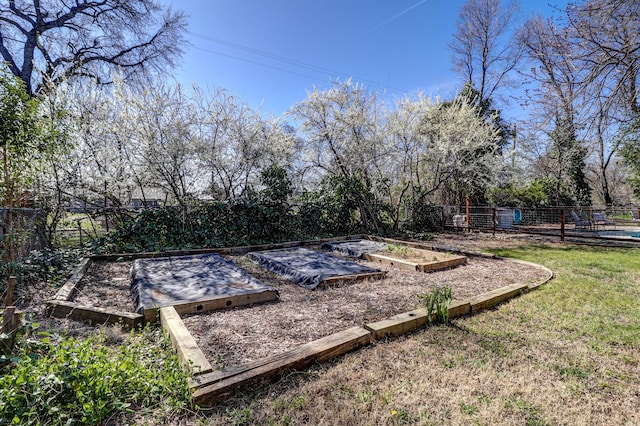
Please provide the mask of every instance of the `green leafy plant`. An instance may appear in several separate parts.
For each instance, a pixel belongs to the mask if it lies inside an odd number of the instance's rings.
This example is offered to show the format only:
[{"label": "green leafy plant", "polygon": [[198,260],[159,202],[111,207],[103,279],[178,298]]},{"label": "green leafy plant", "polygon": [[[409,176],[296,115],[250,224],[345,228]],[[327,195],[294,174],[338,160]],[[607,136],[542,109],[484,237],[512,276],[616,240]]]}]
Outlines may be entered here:
[{"label": "green leafy plant", "polygon": [[408,258],[411,253],[411,249],[408,247],[397,244],[391,244],[387,245],[387,251],[396,255],[402,258]]},{"label": "green leafy plant", "polygon": [[443,287],[437,287],[427,294],[420,295],[419,298],[421,302],[426,309],[427,313],[427,319],[429,324],[435,323],[433,322],[447,324],[449,321],[449,306],[452,299],[452,294],[451,289],[448,285]]},{"label": "green leafy plant", "polygon": [[188,376],[175,356],[171,354],[169,344],[160,331],[147,329],[141,332],[133,332],[122,346],[113,347],[106,344],[104,334],[97,334],[86,339],[66,338],[42,332],[39,339],[26,338],[19,345],[19,350],[11,359],[0,377],[0,424],[97,424],[112,416],[163,404],[171,410],[186,409],[189,399]]},{"label": "green leafy plant", "polygon": [[[30,284],[38,282],[44,282],[55,285],[65,279],[86,253],[83,248],[76,248],[62,249],[46,248],[41,250],[33,250],[24,258],[11,264],[14,273],[18,279],[18,285],[25,288]],[[10,269],[8,263],[0,262],[0,291],[3,291],[9,275]],[[29,291],[23,291],[19,293],[24,297],[30,297]]]}]

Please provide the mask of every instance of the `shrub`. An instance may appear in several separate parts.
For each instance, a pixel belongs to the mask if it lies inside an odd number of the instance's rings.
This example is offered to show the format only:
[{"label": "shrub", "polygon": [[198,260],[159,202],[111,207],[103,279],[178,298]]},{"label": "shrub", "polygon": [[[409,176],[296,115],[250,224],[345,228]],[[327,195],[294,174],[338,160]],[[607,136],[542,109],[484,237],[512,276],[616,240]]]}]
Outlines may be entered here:
[{"label": "shrub", "polygon": [[[12,264],[20,285],[38,282],[40,281],[54,284],[66,278],[71,270],[76,266],[85,253],[83,248],[72,248],[70,249],[51,249],[35,250],[31,252],[23,259]],[[0,261],[0,291],[4,291],[4,286],[7,281],[9,272],[8,264]]]}]

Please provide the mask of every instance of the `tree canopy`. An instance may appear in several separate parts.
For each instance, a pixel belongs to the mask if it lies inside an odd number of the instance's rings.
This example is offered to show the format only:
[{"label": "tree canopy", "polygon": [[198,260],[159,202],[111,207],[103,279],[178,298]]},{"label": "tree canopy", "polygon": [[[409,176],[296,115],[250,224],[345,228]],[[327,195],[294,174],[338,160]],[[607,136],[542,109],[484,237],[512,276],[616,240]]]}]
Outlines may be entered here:
[{"label": "tree canopy", "polygon": [[107,81],[113,69],[118,69],[127,77],[135,77],[153,70],[161,71],[181,57],[186,20],[183,13],[163,8],[158,1],[150,0],[78,0],[71,2],[56,0],[11,0],[0,5],[0,53],[10,72],[22,80],[29,95],[41,94],[49,84],[56,85],[70,77],[89,76],[101,81]]}]

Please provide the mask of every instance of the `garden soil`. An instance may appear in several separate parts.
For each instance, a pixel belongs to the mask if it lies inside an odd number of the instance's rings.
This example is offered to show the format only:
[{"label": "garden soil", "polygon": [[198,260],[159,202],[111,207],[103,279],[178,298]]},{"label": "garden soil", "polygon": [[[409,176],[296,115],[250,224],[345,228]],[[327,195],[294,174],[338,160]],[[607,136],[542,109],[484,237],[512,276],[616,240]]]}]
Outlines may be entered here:
[{"label": "garden soil", "polygon": [[[183,317],[183,321],[211,363],[219,368],[240,365],[292,349],[296,346],[351,327],[381,320],[393,315],[420,307],[420,296],[428,293],[437,287],[450,286],[454,299],[463,299],[514,283],[531,283],[543,281],[548,273],[543,269],[502,260],[469,257],[466,265],[431,273],[404,271],[378,263],[357,260],[363,265],[388,271],[385,279],[350,281],[331,286],[321,286],[314,290],[308,290],[260,267],[243,256],[226,256],[232,261],[263,282],[278,289],[280,297],[279,301]],[[74,302],[87,305],[132,312],[133,304],[129,290],[129,278],[130,262],[93,262],[81,283],[81,288]],[[475,250],[489,246],[502,247],[521,244],[520,239],[482,235],[450,235],[436,239],[433,243]]]}]

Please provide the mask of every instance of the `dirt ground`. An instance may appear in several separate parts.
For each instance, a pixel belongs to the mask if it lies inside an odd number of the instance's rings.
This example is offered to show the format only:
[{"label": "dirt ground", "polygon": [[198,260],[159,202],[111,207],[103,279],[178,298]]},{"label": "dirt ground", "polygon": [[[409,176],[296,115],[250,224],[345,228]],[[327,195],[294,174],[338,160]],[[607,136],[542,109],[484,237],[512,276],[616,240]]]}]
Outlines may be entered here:
[{"label": "dirt ground", "polygon": [[[501,260],[469,257],[466,265],[442,271],[427,273],[404,271],[382,264],[357,260],[361,264],[387,271],[385,279],[355,281],[309,290],[285,280],[241,256],[228,256],[232,261],[265,283],[278,289],[280,296],[278,301],[257,305],[195,315],[182,319],[211,363],[219,368],[243,364],[285,351],[299,345],[354,326],[381,320],[393,315],[420,307],[420,296],[437,287],[450,286],[454,299],[463,299],[517,282],[526,283],[538,282],[546,278],[546,272],[538,268]],[[80,283],[80,289],[74,301],[80,304],[130,312],[134,309],[129,287],[130,261],[119,262],[93,262]],[[496,237],[488,235],[461,235],[449,234],[438,238],[432,243],[474,250],[492,246],[502,247],[522,244],[523,240],[512,236]]]}]

